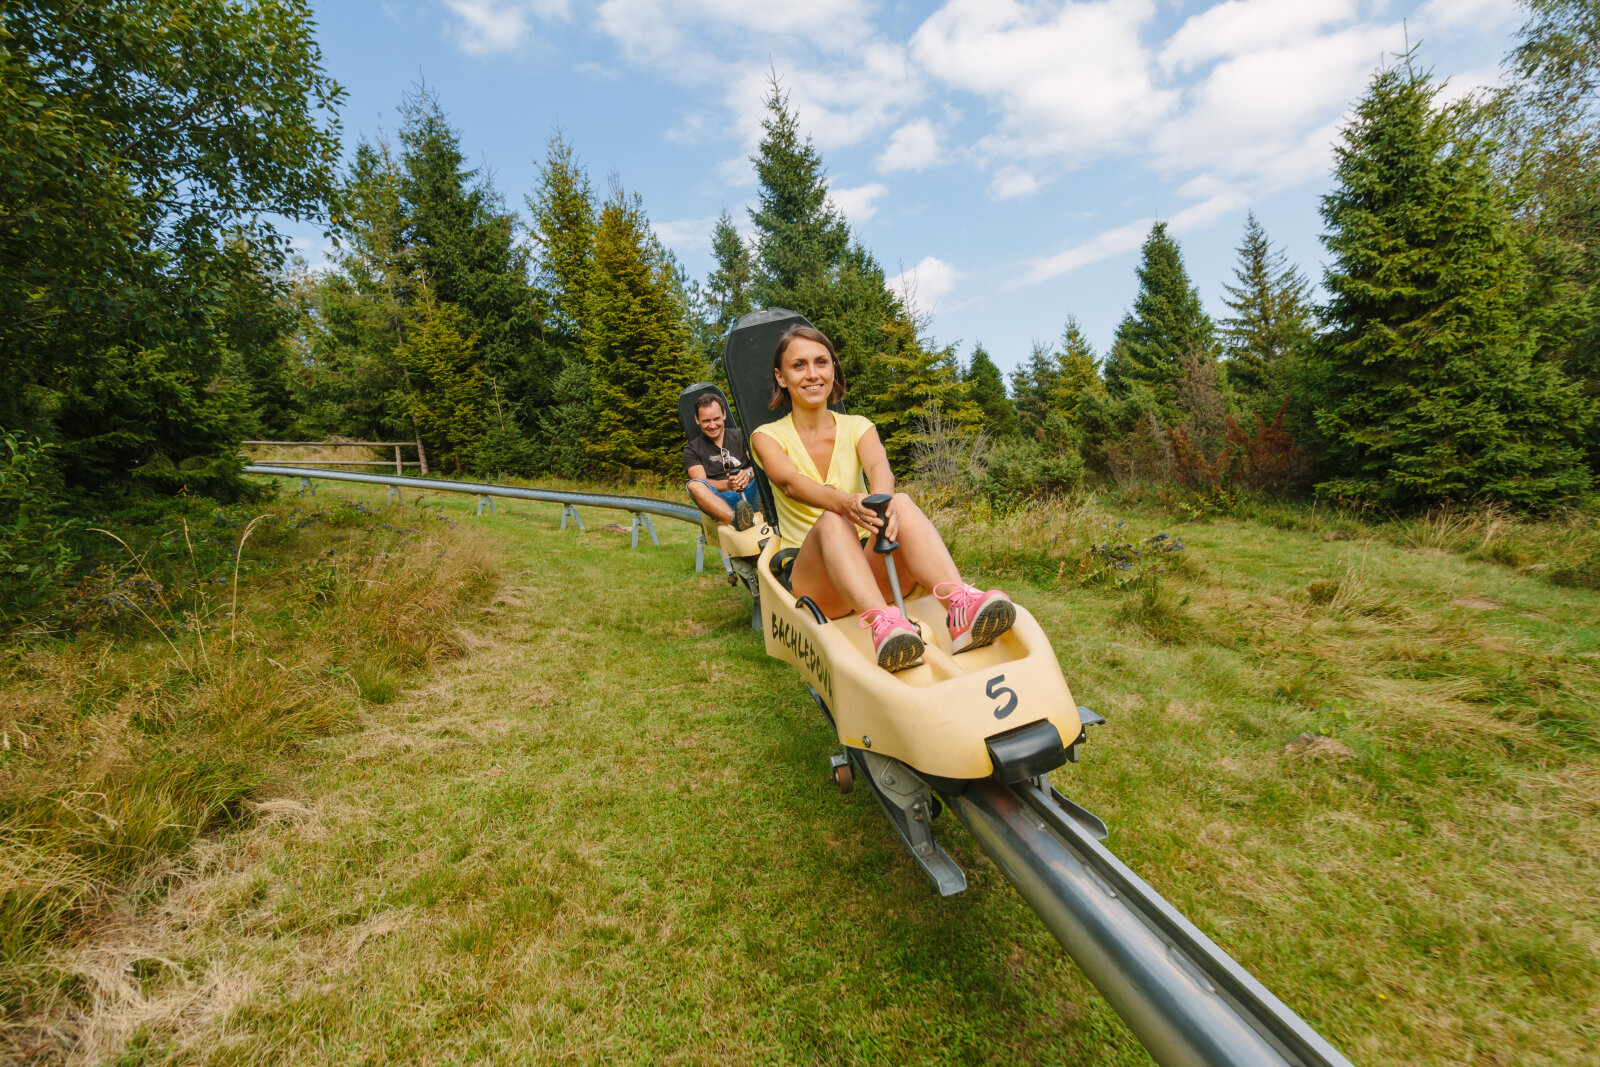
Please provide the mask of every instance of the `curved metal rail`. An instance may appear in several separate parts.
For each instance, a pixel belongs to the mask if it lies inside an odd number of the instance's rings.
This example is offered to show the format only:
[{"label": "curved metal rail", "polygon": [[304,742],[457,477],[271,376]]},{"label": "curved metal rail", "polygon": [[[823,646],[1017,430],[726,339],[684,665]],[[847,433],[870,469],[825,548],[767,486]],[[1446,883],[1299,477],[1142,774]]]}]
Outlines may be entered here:
[{"label": "curved metal rail", "polygon": [[1059,796],[1046,785],[1007,786],[989,781],[970,783],[962,794],[945,798],[948,805],[1162,1067],[1350,1067],[1349,1061],[1098,842],[1095,834],[1058,803]]},{"label": "curved metal rail", "polygon": [[389,489],[391,502],[403,487],[470,494],[478,496],[478,514],[487,506],[494,511],[493,497],[505,497],[563,504],[560,528],[565,530],[569,517],[575,520],[580,530],[584,529],[582,518],[576,510],[577,505],[629,511],[632,516],[631,544],[637,548],[641,523],[654,544],[660,544],[649,516],[654,515],[691,523],[701,528],[696,544],[695,571],[702,571],[707,540],[699,508],[656,498],[573,491],[560,491],[392,475],[371,474],[272,464],[248,464],[243,469],[244,473],[300,478],[302,488],[310,488],[314,479],[382,485]]},{"label": "curved metal rail", "polygon": [[[969,783],[962,794],[944,797],[948,805],[1162,1067],[1352,1067],[1345,1058],[1106,849],[1083,819],[1093,819],[1049,788],[1025,784],[1013,788],[989,781]],[[575,504],[625,511],[638,516],[656,515],[700,525],[702,516],[696,507],[646,497],[550,490],[307,468],[249,465],[244,473],[340,481],[473,494],[483,499],[497,496],[564,504],[562,524]]]},{"label": "curved metal rail", "polygon": [[702,513],[695,506],[652,498],[610,494],[547,490],[498,485],[491,483],[464,482],[381,474],[370,474],[284,466],[251,464],[243,467],[244,473],[343,481],[461,493],[490,497],[505,497],[629,511],[633,513],[657,515],[700,525]]}]

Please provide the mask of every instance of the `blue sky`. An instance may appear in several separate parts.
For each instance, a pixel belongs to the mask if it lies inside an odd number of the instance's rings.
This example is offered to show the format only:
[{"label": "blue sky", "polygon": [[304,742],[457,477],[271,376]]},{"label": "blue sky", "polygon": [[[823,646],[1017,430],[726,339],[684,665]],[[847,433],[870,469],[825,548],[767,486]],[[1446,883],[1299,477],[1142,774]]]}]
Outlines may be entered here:
[{"label": "blue sky", "polygon": [[[1225,0],[1096,0],[1092,2],[796,0],[774,4],[727,0],[324,0],[316,9],[327,68],[349,91],[343,117],[348,142],[395,128],[401,97],[424,79],[509,204],[521,210],[552,130],[563,128],[601,189],[612,172],[642,197],[657,231],[696,278],[710,270],[708,231],[724,207],[744,229],[756,189],[748,157],[756,145],[767,73],[775,69],[826,163],[835,199],[892,278],[906,272],[938,343],[983,344],[1004,370],[1025,358],[1033,341],[1055,339],[1071,313],[1102,353],[1135,292],[1137,249],[1153,219],[1167,219],[1210,313],[1220,315],[1246,211],[1253,208],[1273,239],[1315,280],[1321,272],[1319,204],[1340,124],[1376,67],[1411,41],[1453,95],[1498,81],[1500,61],[1522,19],[1512,0]],[[307,230],[304,244],[314,260],[324,243]]]}]

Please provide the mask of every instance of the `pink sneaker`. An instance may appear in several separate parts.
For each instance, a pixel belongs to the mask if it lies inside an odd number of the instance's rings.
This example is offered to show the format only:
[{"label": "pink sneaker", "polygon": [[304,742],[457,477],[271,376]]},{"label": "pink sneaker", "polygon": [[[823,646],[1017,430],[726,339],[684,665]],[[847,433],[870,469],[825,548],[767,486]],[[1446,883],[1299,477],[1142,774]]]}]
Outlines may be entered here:
[{"label": "pink sneaker", "polygon": [[[965,583],[945,582],[934,587],[935,598],[948,599],[947,625],[951,636],[953,652],[959,653],[968,649],[987,646],[1011,628],[1016,618],[1016,611],[1006,594],[998,590],[981,591]],[[940,590],[954,590],[946,594]]]},{"label": "pink sneaker", "polygon": [[893,672],[914,666],[923,654],[924,643],[917,629],[894,607],[862,611],[860,626],[871,629],[878,665],[884,669]]}]

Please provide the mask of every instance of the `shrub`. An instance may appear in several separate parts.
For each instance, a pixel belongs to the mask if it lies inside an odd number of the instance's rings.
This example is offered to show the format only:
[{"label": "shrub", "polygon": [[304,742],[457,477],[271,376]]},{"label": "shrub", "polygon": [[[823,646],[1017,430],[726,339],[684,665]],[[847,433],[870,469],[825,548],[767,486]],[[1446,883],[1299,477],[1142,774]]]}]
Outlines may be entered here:
[{"label": "shrub", "polygon": [[1085,464],[1065,422],[1059,415],[1051,414],[1037,437],[1004,440],[997,444],[985,458],[986,469],[980,481],[980,489],[992,505],[1003,507],[1015,506],[1031,500],[1071,495],[1080,491],[1084,483]]},{"label": "shrub", "polygon": [[14,619],[43,610],[60,600],[63,585],[76,556],[65,535],[78,524],[57,514],[54,471],[49,459],[54,446],[9,432],[0,437],[0,617],[8,626]]}]

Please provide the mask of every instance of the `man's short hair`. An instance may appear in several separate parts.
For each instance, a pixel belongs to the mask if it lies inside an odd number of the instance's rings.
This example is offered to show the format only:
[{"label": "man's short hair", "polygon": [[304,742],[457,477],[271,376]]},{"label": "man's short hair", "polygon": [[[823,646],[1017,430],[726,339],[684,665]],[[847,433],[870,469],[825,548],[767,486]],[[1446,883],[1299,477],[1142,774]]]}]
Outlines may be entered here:
[{"label": "man's short hair", "polygon": [[695,411],[697,418],[701,410],[713,403],[722,408],[725,419],[728,413],[720,398],[717,394],[708,392],[700,396],[696,402]]}]

